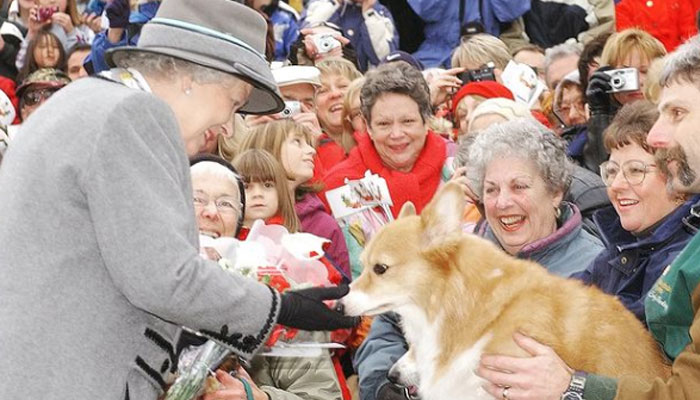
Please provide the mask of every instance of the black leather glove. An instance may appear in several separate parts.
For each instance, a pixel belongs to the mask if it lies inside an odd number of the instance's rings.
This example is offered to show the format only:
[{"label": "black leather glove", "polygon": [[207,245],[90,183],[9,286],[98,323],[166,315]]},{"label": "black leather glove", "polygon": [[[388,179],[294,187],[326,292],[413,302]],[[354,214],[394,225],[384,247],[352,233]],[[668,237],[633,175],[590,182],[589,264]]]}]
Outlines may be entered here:
[{"label": "black leather glove", "polygon": [[615,114],[617,103],[609,92],[612,88],[610,84],[611,77],[603,71],[613,70],[613,68],[609,66],[603,66],[594,72],[590,78],[586,92],[586,96],[591,114]]},{"label": "black leather glove", "polygon": [[109,21],[109,28],[125,28],[128,26],[130,14],[130,5],[129,0],[114,0],[108,3],[105,9],[106,15]]},{"label": "black leather glove", "polygon": [[310,331],[317,331],[322,330],[327,331],[355,327],[360,321],[360,317],[349,317],[344,315],[339,311],[329,309],[322,301],[339,299],[347,294],[349,290],[349,286],[338,286],[336,287],[326,287],[312,288],[295,291],[291,290],[283,293],[281,297],[281,305],[278,323],[289,327]]}]

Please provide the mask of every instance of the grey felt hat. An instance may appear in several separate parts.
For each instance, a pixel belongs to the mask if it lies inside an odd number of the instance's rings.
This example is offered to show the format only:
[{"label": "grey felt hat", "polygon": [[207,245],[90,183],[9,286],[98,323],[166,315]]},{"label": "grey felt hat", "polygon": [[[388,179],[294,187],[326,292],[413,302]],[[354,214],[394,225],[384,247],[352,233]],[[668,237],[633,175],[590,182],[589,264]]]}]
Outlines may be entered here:
[{"label": "grey felt hat", "polygon": [[246,104],[237,111],[244,113],[257,114],[275,113],[284,109],[284,104],[264,55],[267,24],[263,17],[253,9],[230,0],[163,0],[154,18],[143,26],[137,46],[125,46],[108,50],[104,58],[110,66],[115,66],[126,53],[137,51],[167,55],[237,76],[253,85],[253,90]]}]

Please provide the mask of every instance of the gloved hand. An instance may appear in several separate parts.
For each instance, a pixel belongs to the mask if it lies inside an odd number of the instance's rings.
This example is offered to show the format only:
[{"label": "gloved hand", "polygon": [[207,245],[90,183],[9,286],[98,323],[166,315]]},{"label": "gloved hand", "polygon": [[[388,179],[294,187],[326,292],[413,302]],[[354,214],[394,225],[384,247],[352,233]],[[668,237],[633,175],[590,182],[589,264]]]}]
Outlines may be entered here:
[{"label": "gloved hand", "polygon": [[611,77],[603,71],[614,69],[610,66],[603,66],[594,72],[592,76],[590,77],[586,93],[587,100],[591,114],[613,114],[616,108],[616,101],[614,100],[609,92],[612,88],[610,84]]},{"label": "gloved hand", "polygon": [[130,6],[129,0],[111,0],[104,10],[109,21],[109,28],[126,28],[129,22],[130,12],[131,11]]},{"label": "gloved hand", "polygon": [[324,287],[304,289],[296,291],[292,290],[282,293],[280,312],[277,323],[290,327],[311,331],[344,329],[353,327],[360,323],[360,318],[344,316],[341,312],[329,308],[321,301],[339,299],[349,292],[348,286],[339,286],[337,287]]}]

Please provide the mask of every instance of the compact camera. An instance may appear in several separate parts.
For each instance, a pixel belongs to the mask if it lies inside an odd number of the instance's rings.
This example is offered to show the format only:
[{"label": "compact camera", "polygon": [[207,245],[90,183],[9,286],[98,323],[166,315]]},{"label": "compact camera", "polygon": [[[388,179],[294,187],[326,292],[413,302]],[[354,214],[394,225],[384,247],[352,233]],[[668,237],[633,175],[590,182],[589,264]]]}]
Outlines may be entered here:
[{"label": "compact camera", "polygon": [[312,36],[313,42],[319,53],[327,53],[331,51],[336,48],[341,47],[341,43],[330,34],[318,34]]},{"label": "compact camera", "polygon": [[639,90],[639,75],[636,68],[625,68],[621,69],[617,69],[605,71],[604,72],[611,77],[610,83],[611,89],[607,93],[630,92]]},{"label": "compact camera", "polygon": [[462,82],[462,86],[470,82],[487,81],[487,80],[494,81],[496,80],[494,70],[495,70],[495,66],[493,62],[489,62],[484,66],[478,69],[471,70],[467,70],[457,75],[457,76]]},{"label": "compact camera", "polygon": [[300,113],[301,111],[301,103],[297,101],[285,101],[285,106],[284,110],[280,112],[280,116],[283,118],[290,118],[295,115]]},{"label": "compact camera", "polygon": [[38,22],[44,22],[50,20],[53,14],[58,11],[58,7],[40,7],[38,10],[37,16]]}]

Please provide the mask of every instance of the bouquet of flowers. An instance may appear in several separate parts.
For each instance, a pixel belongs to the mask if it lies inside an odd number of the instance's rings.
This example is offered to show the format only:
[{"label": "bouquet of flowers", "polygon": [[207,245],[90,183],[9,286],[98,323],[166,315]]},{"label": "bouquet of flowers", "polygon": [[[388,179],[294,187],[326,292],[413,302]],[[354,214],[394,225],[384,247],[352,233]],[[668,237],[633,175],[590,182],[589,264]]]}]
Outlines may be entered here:
[{"label": "bouquet of flowers", "polygon": [[[203,257],[215,259],[223,269],[232,274],[241,274],[269,285],[281,292],[290,289],[298,289],[314,286],[325,286],[340,283],[340,274],[323,257],[325,248],[329,245],[329,241],[307,233],[298,233],[290,234],[282,225],[267,225],[259,219],[253,224],[245,242],[232,238],[211,238],[207,236],[200,236],[200,253]],[[166,394],[165,400],[191,400],[203,391],[207,376],[232,352],[229,348],[215,341],[209,340],[203,345],[184,353],[181,357],[178,377]],[[291,340],[296,334],[298,330],[276,325],[265,345],[271,347],[275,347],[280,339]]]}]

